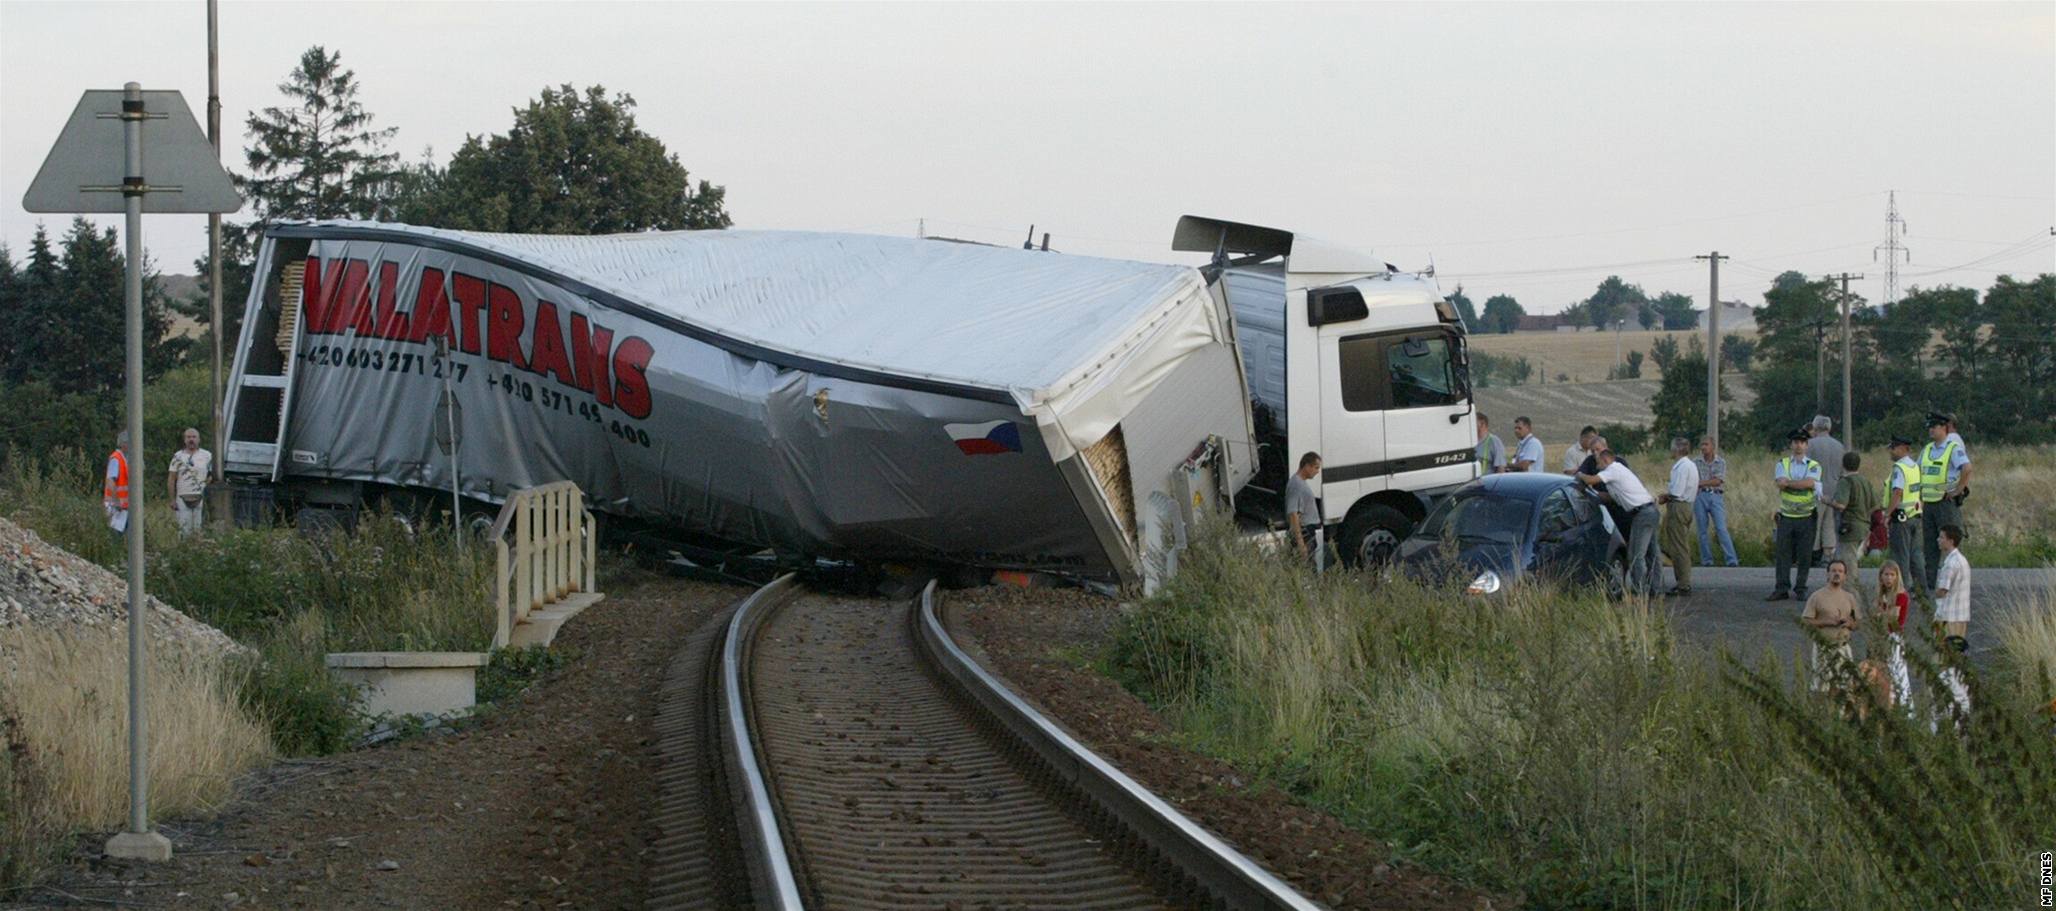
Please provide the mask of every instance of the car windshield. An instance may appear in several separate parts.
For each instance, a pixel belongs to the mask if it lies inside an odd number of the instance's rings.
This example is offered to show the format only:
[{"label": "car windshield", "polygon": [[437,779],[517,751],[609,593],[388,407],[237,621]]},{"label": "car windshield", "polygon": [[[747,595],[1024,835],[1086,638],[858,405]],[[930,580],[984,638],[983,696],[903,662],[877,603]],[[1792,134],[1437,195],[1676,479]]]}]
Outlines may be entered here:
[{"label": "car windshield", "polygon": [[1461,542],[1485,542],[1518,543],[1525,537],[1532,509],[1532,503],[1525,499],[1514,499],[1481,492],[1459,493],[1443,501],[1425,520],[1421,529],[1422,535]]}]

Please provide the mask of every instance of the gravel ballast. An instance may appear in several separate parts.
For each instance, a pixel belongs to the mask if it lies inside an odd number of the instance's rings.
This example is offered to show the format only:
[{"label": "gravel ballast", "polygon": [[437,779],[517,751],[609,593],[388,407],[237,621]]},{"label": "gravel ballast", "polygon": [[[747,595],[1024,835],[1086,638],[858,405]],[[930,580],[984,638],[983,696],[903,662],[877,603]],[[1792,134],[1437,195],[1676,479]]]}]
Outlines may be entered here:
[{"label": "gravel ballast", "polygon": [[[15,626],[70,627],[86,631],[124,631],[127,620],[127,584],[124,578],[46,541],[11,521],[0,517],[0,632]],[[153,597],[148,599],[148,631],[152,643],[215,653],[241,652],[245,649],[219,630],[185,615]]]}]

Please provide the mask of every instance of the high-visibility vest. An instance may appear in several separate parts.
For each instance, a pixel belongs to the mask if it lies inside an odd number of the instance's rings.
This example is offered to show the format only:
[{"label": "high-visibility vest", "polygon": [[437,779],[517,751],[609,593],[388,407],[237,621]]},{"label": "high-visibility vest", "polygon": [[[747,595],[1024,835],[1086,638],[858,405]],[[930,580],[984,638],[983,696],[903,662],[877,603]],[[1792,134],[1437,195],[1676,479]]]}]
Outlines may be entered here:
[{"label": "high-visibility vest", "polygon": [[125,510],[129,509],[129,466],[122,450],[117,449],[112,452],[111,458],[117,465],[116,477],[103,481],[103,501],[114,503],[117,509]]},{"label": "high-visibility vest", "polygon": [[[1814,513],[1818,494],[1818,480],[1816,486],[1808,489],[1780,489],[1780,514],[1792,518],[1804,518]],[[1803,460],[1801,473],[1795,476],[1791,457],[1787,456],[1780,460],[1780,469],[1786,479],[1791,480],[1805,479],[1819,470],[1818,462],[1809,458]]]},{"label": "high-visibility vest", "polygon": [[1939,502],[1946,491],[1948,466],[1960,444],[1953,440],[1947,440],[1937,452],[1937,444],[1931,442],[1924,447],[1920,463],[1922,487],[1920,498],[1924,503]]},{"label": "high-visibility vest", "polygon": [[1896,518],[1902,521],[1908,521],[1919,518],[1923,513],[1922,505],[1924,490],[1922,472],[1909,457],[1894,462],[1894,468],[1904,488]]}]

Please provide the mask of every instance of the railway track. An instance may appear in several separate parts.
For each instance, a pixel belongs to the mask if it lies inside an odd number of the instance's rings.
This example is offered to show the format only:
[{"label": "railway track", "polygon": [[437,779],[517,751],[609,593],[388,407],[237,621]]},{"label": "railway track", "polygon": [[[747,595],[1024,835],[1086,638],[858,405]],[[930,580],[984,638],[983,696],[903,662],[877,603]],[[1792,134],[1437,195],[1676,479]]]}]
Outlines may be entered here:
[{"label": "railway track", "polygon": [[798,909],[1035,908],[1124,909],[1202,908],[1309,909],[1318,907],[1130,780],[1014,695],[958,647],[941,624],[932,585],[909,604],[810,592],[788,576],[760,589],[685,646],[672,668],[657,723],[663,767],[649,907]]}]

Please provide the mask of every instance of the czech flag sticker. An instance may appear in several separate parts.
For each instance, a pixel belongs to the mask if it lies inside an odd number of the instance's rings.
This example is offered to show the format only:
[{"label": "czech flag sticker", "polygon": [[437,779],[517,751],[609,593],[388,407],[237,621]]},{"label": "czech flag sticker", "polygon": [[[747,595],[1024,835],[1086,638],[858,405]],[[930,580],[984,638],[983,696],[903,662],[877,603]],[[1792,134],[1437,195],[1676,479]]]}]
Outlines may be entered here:
[{"label": "czech flag sticker", "polygon": [[1009,421],[999,420],[973,424],[945,424],[944,428],[961,451],[967,455],[986,455],[1023,451],[1018,424]]}]

